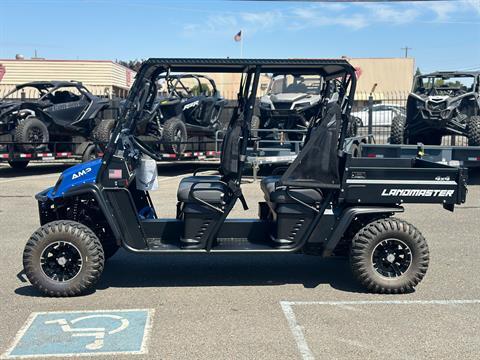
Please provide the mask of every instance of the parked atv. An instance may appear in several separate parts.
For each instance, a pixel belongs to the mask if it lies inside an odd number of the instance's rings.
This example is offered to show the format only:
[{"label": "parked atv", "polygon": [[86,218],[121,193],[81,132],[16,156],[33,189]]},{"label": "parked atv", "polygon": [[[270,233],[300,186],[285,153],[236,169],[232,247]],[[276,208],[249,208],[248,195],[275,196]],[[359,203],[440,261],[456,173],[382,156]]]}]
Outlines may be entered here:
[{"label": "parked atv", "polygon": [[[306,130],[313,119],[319,116],[319,112],[323,101],[327,101],[335,102],[338,98],[337,82],[330,82],[328,89],[323,89],[324,83],[319,75],[306,75],[274,74],[270,83],[267,94],[261,97],[259,107],[259,117],[254,116],[252,120],[252,129],[262,129],[259,131],[254,130],[254,132],[260,139],[273,140],[278,137],[279,132],[285,141],[302,141],[306,135]],[[355,136],[357,132],[358,122],[358,118],[352,118],[349,124],[347,132],[347,136]],[[323,97],[320,95],[323,90],[325,94]]]},{"label": "parked atv", "polygon": [[[34,287],[48,296],[75,296],[94,290],[108,259],[121,247],[133,253],[158,255],[175,254],[235,254],[239,256],[301,254],[329,256],[350,254],[350,262],[354,276],[369,291],[381,293],[410,293],[424,277],[429,264],[429,250],[425,239],[415,226],[393,215],[402,212],[404,203],[437,203],[449,210],[466,201],[466,171],[461,168],[433,163],[420,159],[355,158],[343,151],[348,120],[356,85],[355,70],[346,60],[218,59],[150,59],[142,65],[130,92],[126,107],[102,158],[64,170],[55,185],[37,194],[41,226],[31,236],[25,245],[23,263],[26,276]],[[176,217],[158,217],[148,192],[157,189],[156,160],[162,159],[158,153],[135,134],[135,129],[149,98],[156,95],[156,79],[161,73],[173,71],[229,72],[242,74],[238,105],[231,117],[223,140],[221,160],[217,175],[202,176],[197,174],[185,177],[180,181],[177,193]],[[282,176],[267,176],[260,182],[264,200],[258,202],[258,217],[247,219],[234,219],[229,216],[237,202],[248,208],[242,192],[242,179],[246,163],[248,136],[261,74],[275,72],[321,74],[327,83],[341,78],[341,93],[335,102],[323,103],[320,116],[310,123],[304,147]],[[201,279],[202,274],[194,273],[191,278]],[[166,275],[152,272],[151,278]],[[285,267],[292,266],[292,262],[285,261]]]},{"label": "parked atv", "polygon": [[175,154],[182,154],[185,150],[186,146],[185,142],[190,138],[196,136],[214,137],[216,131],[220,129],[220,116],[226,102],[221,96],[213,79],[203,75],[193,74],[182,74],[174,75],[166,74],[156,81],[157,93],[150,99],[142,121],[138,129],[138,133],[152,136],[163,143],[164,151]]},{"label": "parked atv", "polygon": [[110,105],[108,100],[92,95],[80,82],[58,81],[39,81],[27,83],[17,86],[0,100],[0,135],[10,135],[10,139],[18,143],[19,150],[28,152],[45,148],[47,143],[51,141],[70,141],[75,136],[107,142],[114,125],[114,120],[107,120],[101,121],[101,113]]},{"label": "parked atv", "polygon": [[456,135],[467,136],[469,146],[480,146],[480,72],[437,72],[415,77],[412,93],[408,96],[406,117],[399,115],[393,118],[391,130],[391,144],[415,144],[420,142],[427,145],[440,145],[444,135]]}]

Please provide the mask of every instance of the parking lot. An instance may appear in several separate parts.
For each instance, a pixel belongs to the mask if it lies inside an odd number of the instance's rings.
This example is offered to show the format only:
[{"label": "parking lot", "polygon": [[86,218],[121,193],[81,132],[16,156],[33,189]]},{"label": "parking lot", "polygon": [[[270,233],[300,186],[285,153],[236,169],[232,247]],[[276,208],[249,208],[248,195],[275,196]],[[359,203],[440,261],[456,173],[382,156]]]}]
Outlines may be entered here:
[{"label": "parking lot", "polygon": [[[39,226],[36,202],[32,195],[53,184],[66,166],[51,164],[32,166],[22,173],[0,165],[0,223],[2,247],[0,254],[1,287],[0,334],[0,355],[13,356],[14,345],[23,345],[17,334],[29,334],[25,323],[43,315],[30,315],[37,312],[78,312],[108,310],[111,317],[132,309],[145,309],[146,319],[139,327],[143,340],[137,358],[194,359],[314,359],[358,359],[386,357],[394,359],[476,358],[480,352],[480,282],[478,278],[480,246],[479,235],[480,199],[479,173],[473,174],[466,203],[451,213],[436,205],[408,205],[401,217],[415,224],[422,232],[429,243],[431,254],[430,268],[425,279],[413,294],[384,296],[365,293],[351,277],[347,261],[343,259],[324,259],[299,255],[192,255],[140,256],[121,251],[108,261],[97,290],[85,296],[73,298],[44,298],[26,282],[21,282],[17,275],[22,269],[22,251],[28,237]],[[151,194],[160,217],[171,217],[175,215],[176,189],[180,178],[193,172],[199,164],[188,163],[178,166],[168,164],[159,166],[159,189]],[[255,217],[257,213],[256,203],[263,198],[258,184],[247,177],[243,189],[250,208],[247,212],[237,206],[232,216]],[[103,357],[118,358],[131,358],[128,349],[120,352],[105,351]],[[135,335],[133,331],[123,333],[125,343]],[[104,340],[106,348],[109,340],[107,334]]]}]

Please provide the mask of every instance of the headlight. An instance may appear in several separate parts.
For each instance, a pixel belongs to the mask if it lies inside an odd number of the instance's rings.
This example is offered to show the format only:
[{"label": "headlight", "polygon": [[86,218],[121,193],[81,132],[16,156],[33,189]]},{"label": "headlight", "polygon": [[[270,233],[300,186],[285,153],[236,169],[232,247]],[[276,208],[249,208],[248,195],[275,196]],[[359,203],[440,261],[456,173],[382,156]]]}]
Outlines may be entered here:
[{"label": "headlight", "polygon": [[425,102],[421,101],[422,100],[417,100],[416,103],[416,108],[419,109],[424,109],[425,107]]},{"label": "headlight", "polygon": [[294,105],[294,109],[302,108],[310,106],[310,102],[300,102],[302,103],[298,103]]},{"label": "headlight", "polygon": [[463,99],[459,99],[459,100],[454,101],[449,104],[448,107],[449,108],[455,108],[459,106],[461,104],[462,100]]}]

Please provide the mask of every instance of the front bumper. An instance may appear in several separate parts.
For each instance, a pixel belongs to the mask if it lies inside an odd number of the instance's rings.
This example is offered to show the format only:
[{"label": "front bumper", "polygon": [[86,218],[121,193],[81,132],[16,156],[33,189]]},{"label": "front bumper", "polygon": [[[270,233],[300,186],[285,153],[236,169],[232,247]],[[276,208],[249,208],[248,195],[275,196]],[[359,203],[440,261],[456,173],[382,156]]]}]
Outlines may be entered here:
[{"label": "front bumper", "polygon": [[43,225],[49,222],[56,220],[53,201],[49,198],[48,193],[53,189],[52,187],[46,189],[41,192],[36,194],[35,198],[38,202],[39,216],[40,220],[40,224]]}]

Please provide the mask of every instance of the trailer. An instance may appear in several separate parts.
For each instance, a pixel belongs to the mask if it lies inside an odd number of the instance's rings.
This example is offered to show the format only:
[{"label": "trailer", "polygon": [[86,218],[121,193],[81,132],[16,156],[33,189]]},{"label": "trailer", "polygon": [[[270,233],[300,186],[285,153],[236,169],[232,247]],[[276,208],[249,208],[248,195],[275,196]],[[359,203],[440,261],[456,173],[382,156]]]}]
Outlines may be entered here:
[{"label": "trailer", "polygon": [[416,145],[390,144],[373,144],[363,143],[361,146],[361,157],[378,158],[413,158],[419,156],[427,160],[438,163],[453,166],[471,168],[480,167],[480,146],[452,146],[430,145],[424,145],[420,143]]},{"label": "trailer", "polygon": [[[264,166],[275,166],[279,170],[285,168],[293,162],[303,147],[307,130],[273,129],[253,129],[251,132],[251,146],[247,147],[247,153],[246,164],[252,167],[253,179],[257,181],[259,169]],[[344,144],[344,151],[352,154],[353,157],[360,157],[360,145],[373,141],[373,136],[355,136],[346,138]],[[292,137],[287,135],[295,132],[296,138],[301,138],[301,140],[288,140]],[[266,135],[268,136],[261,136],[261,134]]]},{"label": "trailer", "polygon": [[[19,150],[19,142],[8,141],[4,141],[0,143],[0,163],[8,163],[13,169],[25,169],[30,162],[42,163],[51,162],[59,163],[84,162],[98,157],[102,157],[106,144],[99,142],[88,141],[74,142],[56,142],[42,143],[42,150],[26,152]],[[186,150],[181,154],[173,154],[166,151],[160,152],[159,156],[165,161],[179,161],[208,160],[217,159],[220,153],[216,146],[208,146],[213,141],[199,141],[186,141]]]}]

